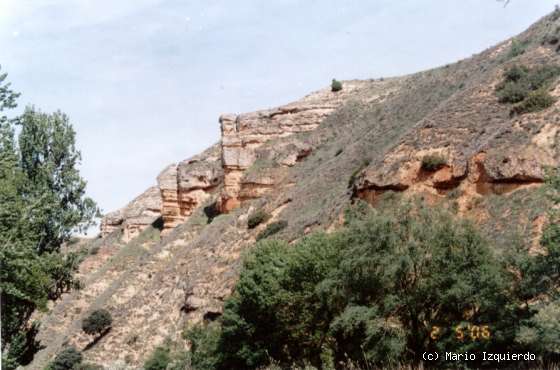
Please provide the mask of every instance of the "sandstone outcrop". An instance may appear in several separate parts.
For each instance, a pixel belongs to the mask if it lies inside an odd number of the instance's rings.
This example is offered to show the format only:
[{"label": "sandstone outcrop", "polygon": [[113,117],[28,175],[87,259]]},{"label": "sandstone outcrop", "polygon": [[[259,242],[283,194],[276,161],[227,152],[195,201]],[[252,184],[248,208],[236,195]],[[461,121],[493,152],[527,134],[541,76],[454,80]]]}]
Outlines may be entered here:
[{"label": "sandstone outcrop", "polygon": [[222,181],[223,174],[220,155],[221,147],[216,144],[201,154],[181,162],[177,165],[172,165],[168,167],[159,175],[157,180],[163,202],[162,207],[162,213],[164,229],[170,229],[175,227],[184,221],[194,210],[208,199]]},{"label": "sandstone outcrop", "polygon": [[[222,140],[222,163],[224,171],[224,186],[221,196],[220,207],[223,212],[227,212],[237,207],[243,199],[243,181],[244,173],[257,160],[256,149],[271,140],[288,136],[297,133],[315,130],[325,118],[349,99],[359,97],[359,91],[370,84],[365,81],[352,81],[344,83],[344,89],[337,92],[331,92],[329,88],[313,93],[298,101],[278,108],[236,115],[230,114],[225,114],[220,117]],[[287,165],[293,165],[298,158],[305,155],[311,148],[288,155],[283,162]],[[266,186],[271,185],[268,179],[262,183]],[[249,182],[248,187],[254,187],[254,183]]]},{"label": "sandstone outcrop", "polygon": [[157,187],[151,187],[121,209],[110,213],[103,217],[101,221],[100,230],[101,237],[104,237],[117,230],[122,230],[123,234],[123,240],[128,241],[132,239],[136,236],[143,230],[154,223],[161,216],[162,202],[160,192]]}]

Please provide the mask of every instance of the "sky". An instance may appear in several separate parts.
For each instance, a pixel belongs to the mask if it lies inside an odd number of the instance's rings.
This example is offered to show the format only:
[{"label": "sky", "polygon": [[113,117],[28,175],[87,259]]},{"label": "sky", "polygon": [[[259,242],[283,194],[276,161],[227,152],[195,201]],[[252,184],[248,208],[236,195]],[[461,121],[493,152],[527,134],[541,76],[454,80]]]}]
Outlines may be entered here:
[{"label": "sky", "polygon": [[21,93],[18,110],[32,104],[46,112],[60,110],[68,114],[77,134],[77,144],[82,153],[81,173],[88,182],[88,193],[105,212],[118,209],[156,182],[157,175],[166,166],[194,155],[219,140],[218,116],[222,113],[241,113],[288,103],[329,84],[331,80],[378,78],[406,74],[450,63],[470,56],[521,32],[553,9],[558,0],[511,0],[507,6],[495,0],[201,0],[0,0],[0,64],[15,90]]}]

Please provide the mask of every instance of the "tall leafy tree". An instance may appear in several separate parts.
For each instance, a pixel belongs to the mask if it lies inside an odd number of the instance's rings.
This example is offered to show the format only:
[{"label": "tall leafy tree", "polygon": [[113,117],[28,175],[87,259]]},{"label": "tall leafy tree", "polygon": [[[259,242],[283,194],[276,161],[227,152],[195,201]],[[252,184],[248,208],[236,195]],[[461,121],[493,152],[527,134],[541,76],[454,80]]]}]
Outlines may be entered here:
[{"label": "tall leafy tree", "polygon": [[23,191],[28,199],[33,199],[35,205],[30,211],[28,228],[36,241],[36,248],[38,253],[57,251],[61,244],[70,237],[71,233],[76,230],[82,231],[91,225],[91,221],[98,211],[93,200],[85,196],[86,183],[80,175],[77,167],[81,159],[80,153],[75,146],[75,133],[66,115],[60,112],[49,114],[42,113],[31,107],[26,109],[19,121],[21,132],[18,139],[19,143],[20,166],[26,179]]},{"label": "tall leafy tree", "polygon": [[525,305],[532,315],[525,323],[518,334],[517,341],[536,349],[546,357],[560,356],[560,212],[560,171],[557,169],[549,173],[545,189],[553,205],[549,211],[549,222],[543,231],[540,243],[543,249],[541,253],[534,256],[521,259],[520,270],[523,278],[520,283],[520,290],[527,302],[531,301],[536,303]]},{"label": "tall leafy tree", "polygon": [[75,133],[66,115],[60,112],[49,114],[43,113],[32,107],[27,108],[22,116],[12,119],[7,118],[6,111],[15,108],[18,96],[6,82],[6,74],[0,74],[0,277],[2,321],[2,354],[4,366],[9,369],[25,362],[36,345],[34,338],[37,328],[28,321],[34,309],[44,309],[49,298],[56,298],[75,284],[73,274],[79,261],[75,253],[61,253],[60,248],[73,232],[83,230],[90,226],[98,212],[96,203],[85,195],[86,183],[79,173],[80,153],[75,146]]}]

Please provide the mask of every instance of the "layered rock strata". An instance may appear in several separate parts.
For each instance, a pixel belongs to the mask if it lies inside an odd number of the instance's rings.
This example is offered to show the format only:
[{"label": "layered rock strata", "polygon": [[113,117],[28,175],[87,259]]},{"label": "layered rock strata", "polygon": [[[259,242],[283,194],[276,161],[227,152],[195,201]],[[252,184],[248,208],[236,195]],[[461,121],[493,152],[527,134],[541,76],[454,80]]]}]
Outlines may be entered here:
[{"label": "layered rock strata", "polygon": [[[232,114],[225,114],[220,117],[221,130],[222,162],[224,173],[224,187],[221,195],[220,206],[221,212],[227,212],[239,206],[244,197],[243,180],[245,171],[257,161],[256,149],[271,140],[292,135],[296,133],[310,131],[316,129],[325,118],[350,98],[358,99],[359,91],[369,84],[365,81],[350,81],[344,83],[344,89],[334,93],[327,88],[311,94],[296,102],[273,109],[263,110],[255,112],[236,115]],[[305,148],[303,152],[297,151],[285,159],[286,165],[293,165],[299,156],[305,155]],[[270,178],[263,175],[264,187],[270,186]],[[247,186],[254,187],[250,181]]]},{"label": "layered rock strata", "polygon": [[181,162],[176,165],[174,164],[166,168],[158,177],[158,186],[160,190],[162,199],[162,213],[164,229],[170,229],[175,227],[184,221],[194,210],[208,199],[221,182],[223,176],[223,172],[221,167],[220,146],[216,144],[201,154]]},{"label": "layered rock strata", "polygon": [[123,230],[123,240],[128,241],[135,237],[143,230],[154,223],[161,216],[162,202],[160,192],[158,187],[151,187],[137,197],[123,208],[119,210],[110,213],[101,219],[100,232],[102,238],[117,230]]}]

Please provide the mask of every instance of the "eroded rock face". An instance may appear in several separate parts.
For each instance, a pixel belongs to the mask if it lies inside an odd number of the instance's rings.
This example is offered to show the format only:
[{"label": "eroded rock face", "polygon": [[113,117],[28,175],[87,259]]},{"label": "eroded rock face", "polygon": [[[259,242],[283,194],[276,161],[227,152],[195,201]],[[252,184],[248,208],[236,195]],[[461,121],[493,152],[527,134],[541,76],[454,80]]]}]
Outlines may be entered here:
[{"label": "eroded rock face", "polygon": [[216,144],[201,154],[181,162],[177,165],[172,165],[166,168],[158,177],[158,184],[163,202],[162,209],[162,215],[164,223],[164,229],[174,228],[185,220],[194,210],[208,199],[221,182],[223,176],[223,172],[221,167],[220,146]]},{"label": "eroded rock face", "polygon": [[123,233],[123,240],[128,241],[135,237],[143,230],[154,223],[161,215],[162,202],[159,188],[155,187],[151,187],[132,201],[123,208],[117,211],[112,212],[103,217],[100,230],[101,236],[104,237],[116,230],[122,229]]},{"label": "eroded rock face", "polygon": [[[257,159],[255,150],[271,139],[289,136],[295,133],[309,131],[316,129],[324,119],[351,97],[356,98],[358,91],[368,84],[364,81],[350,81],[344,83],[344,89],[338,92],[332,92],[328,89],[321,90],[307,96],[301,100],[278,108],[237,115],[225,114],[220,117],[222,137],[222,157],[224,173],[224,188],[222,192],[220,207],[223,212],[227,212],[237,207],[243,199],[241,195],[243,191],[243,174]],[[311,148],[303,148],[286,157],[283,164],[287,166],[294,165],[297,160],[310,152]]]}]

